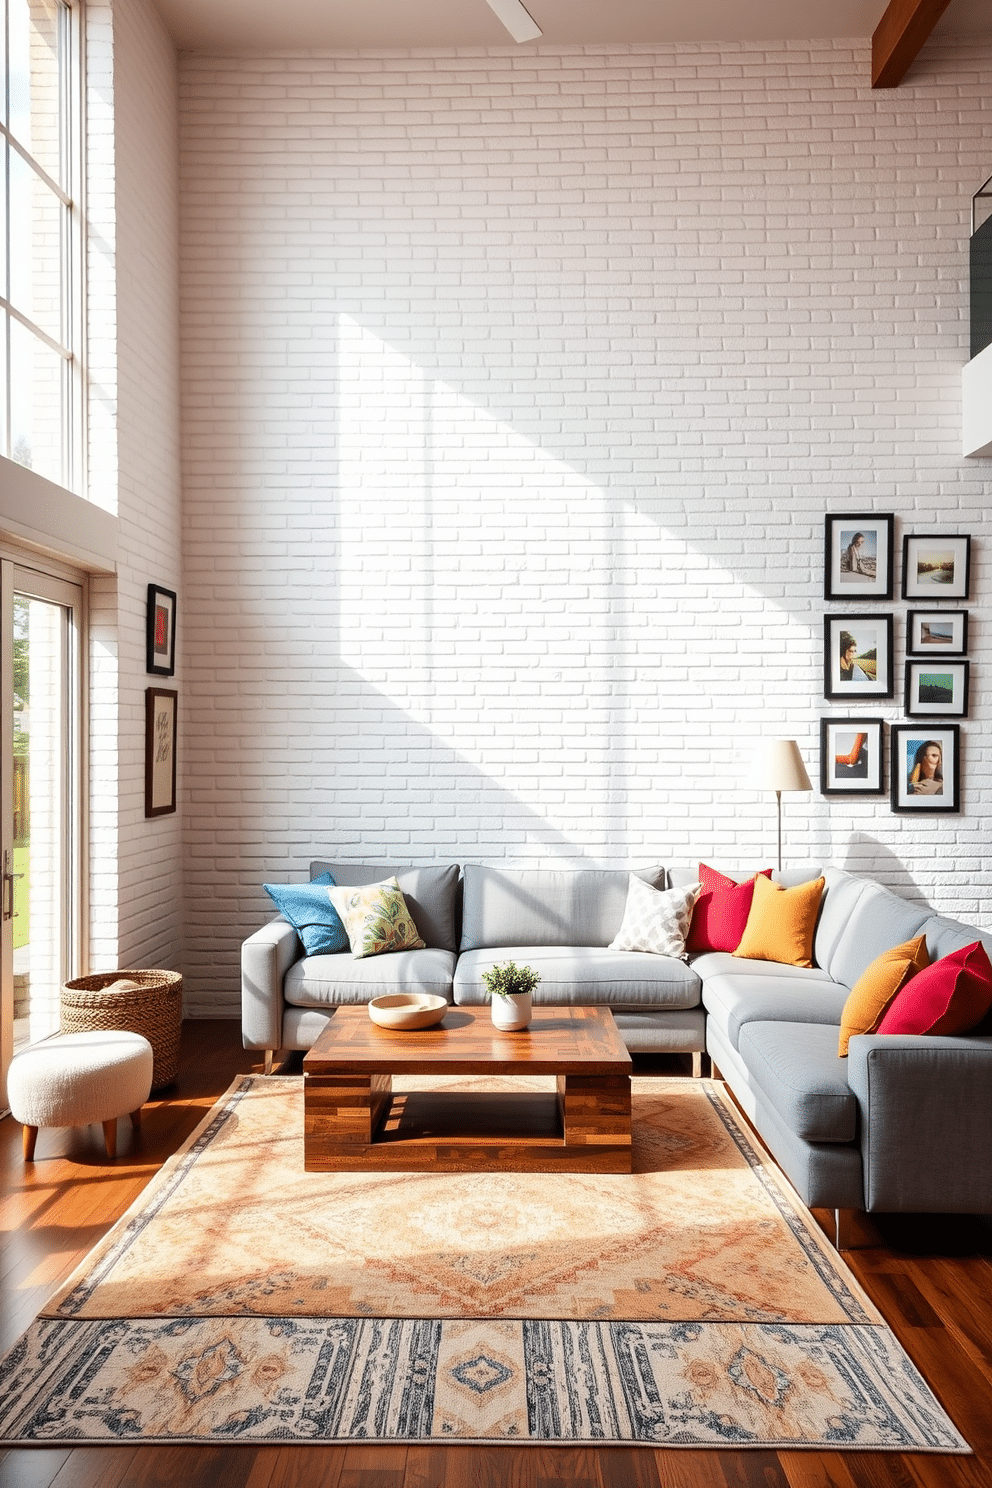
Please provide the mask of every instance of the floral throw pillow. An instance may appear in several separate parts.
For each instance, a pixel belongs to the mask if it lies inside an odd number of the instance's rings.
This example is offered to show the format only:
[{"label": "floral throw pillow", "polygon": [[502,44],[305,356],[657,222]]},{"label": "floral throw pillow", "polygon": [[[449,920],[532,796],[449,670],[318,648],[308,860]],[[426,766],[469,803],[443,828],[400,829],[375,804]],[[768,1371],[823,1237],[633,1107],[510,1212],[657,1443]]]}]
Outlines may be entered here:
[{"label": "floral throw pillow", "polygon": [[658,890],[631,873],[622,926],[608,949],[623,951],[637,951],[683,958],[694,905],[701,888],[699,883],[667,890]]},{"label": "floral throw pillow", "polygon": [[327,892],[344,925],[352,953],[357,959],[389,952],[424,948],[425,944],[417,930],[397,880],[393,878],[375,884],[359,887],[329,887]]}]

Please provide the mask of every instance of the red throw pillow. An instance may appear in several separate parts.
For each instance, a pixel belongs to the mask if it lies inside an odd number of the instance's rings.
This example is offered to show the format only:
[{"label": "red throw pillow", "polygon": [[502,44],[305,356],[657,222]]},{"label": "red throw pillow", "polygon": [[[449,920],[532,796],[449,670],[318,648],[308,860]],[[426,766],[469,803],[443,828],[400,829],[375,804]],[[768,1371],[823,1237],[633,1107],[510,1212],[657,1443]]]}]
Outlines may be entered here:
[{"label": "red throw pillow", "polygon": [[[699,864],[699,877],[702,889],[694,907],[686,948],[689,953],[712,951],[734,952],[741,942],[750,912],[754,891],[754,877],[741,884],[704,864]],[[768,869],[755,876],[770,877],[772,870]]]},{"label": "red throw pillow", "polygon": [[941,1035],[960,1034],[974,1030],[992,1008],[992,965],[982,943],[977,942],[942,958],[910,979],[893,1001],[877,1029],[879,1034]]}]

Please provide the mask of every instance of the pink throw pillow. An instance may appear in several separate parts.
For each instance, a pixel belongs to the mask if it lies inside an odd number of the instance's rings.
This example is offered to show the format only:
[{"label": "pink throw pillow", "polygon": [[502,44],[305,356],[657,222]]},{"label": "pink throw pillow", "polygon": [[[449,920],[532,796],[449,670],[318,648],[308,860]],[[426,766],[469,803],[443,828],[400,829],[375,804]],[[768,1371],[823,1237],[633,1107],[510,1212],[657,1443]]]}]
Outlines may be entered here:
[{"label": "pink throw pillow", "polygon": [[912,977],[894,999],[878,1028],[878,1034],[940,1035],[963,1034],[974,1030],[992,1008],[992,965],[982,943],[976,942],[938,960]]},{"label": "pink throw pillow", "polygon": [[[703,887],[695,905],[686,946],[687,953],[714,951],[734,952],[741,942],[750,912],[754,891],[754,877],[741,884],[704,864],[699,864],[699,879]],[[755,876],[770,877],[772,870],[768,869]]]}]

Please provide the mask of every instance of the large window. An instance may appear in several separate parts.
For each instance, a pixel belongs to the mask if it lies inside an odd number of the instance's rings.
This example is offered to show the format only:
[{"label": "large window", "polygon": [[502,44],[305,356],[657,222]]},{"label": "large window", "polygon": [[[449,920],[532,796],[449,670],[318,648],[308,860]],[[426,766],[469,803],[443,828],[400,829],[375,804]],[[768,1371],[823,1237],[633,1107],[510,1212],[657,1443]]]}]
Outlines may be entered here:
[{"label": "large window", "polygon": [[0,453],[72,490],[82,486],[81,346],[82,264],[79,199],[81,172],[81,70],[78,5],[61,0],[0,0],[3,7],[2,59],[3,93],[0,105],[3,157],[3,190],[0,205],[0,307],[3,319],[3,343],[0,358]]}]

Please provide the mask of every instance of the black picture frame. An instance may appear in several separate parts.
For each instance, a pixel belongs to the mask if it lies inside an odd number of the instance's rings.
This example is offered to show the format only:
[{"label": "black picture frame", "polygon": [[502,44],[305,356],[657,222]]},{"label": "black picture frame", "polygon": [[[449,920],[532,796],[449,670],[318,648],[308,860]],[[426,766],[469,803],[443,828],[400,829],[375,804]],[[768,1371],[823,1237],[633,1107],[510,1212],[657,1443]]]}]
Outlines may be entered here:
[{"label": "black picture frame", "polygon": [[146,689],[145,774],[145,818],[156,817],[176,812],[178,695],[175,690],[152,687]]},{"label": "black picture frame", "polygon": [[164,676],[174,676],[177,608],[177,596],[175,592],[149,582],[147,590],[146,633],[146,669],[148,673]]},{"label": "black picture frame", "polygon": [[904,710],[910,718],[968,717],[970,662],[965,659],[927,659],[908,659],[905,664],[905,693]]},{"label": "black picture frame", "polygon": [[[959,724],[918,723],[911,725],[893,725],[891,732],[891,807],[894,812],[920,814],[958,813],[960,809],[961,733]],[[925,748],[935,743],[940,751],[940,776],[939,789],[922,791],[911,783],[918,757]]]},{"label": "black picture frame", "polygon": [[[849,700],[857,698],[891,698],[894,693],[893,650],[894,625],[892,612],[885,613],[831,614],[824,616],[824,696],[831,700]],[[841,664],[841,647],[846,634],[854,641],[855,649],[852,676],[848,679]]]},{"label": "black picture frame", "polygon": [[823,715],[820,721],[820,791],[824,796],[885,795],[884,766],[884,721],[880,718],[837,718]]},{"label": "black picture frame", "polygon": [[907,533],[903,538],[902,577],[902,598],[932,602],[943,600],[968,600],[970,596],[971,540],[970,535]]},{"label": "black picture frame", "polygon": [[867,599],[892,600],[894,590],[894,515],[882,513],[855,513],[826,516],[825,521],[824,596],[827,601],[845,600],[858,602]]},{"label": "black picture frame", "polygon": [[940,657],[961,656],[967,653],[969,610],[908,610],[907,615],[906,651],[908,655]]}]

